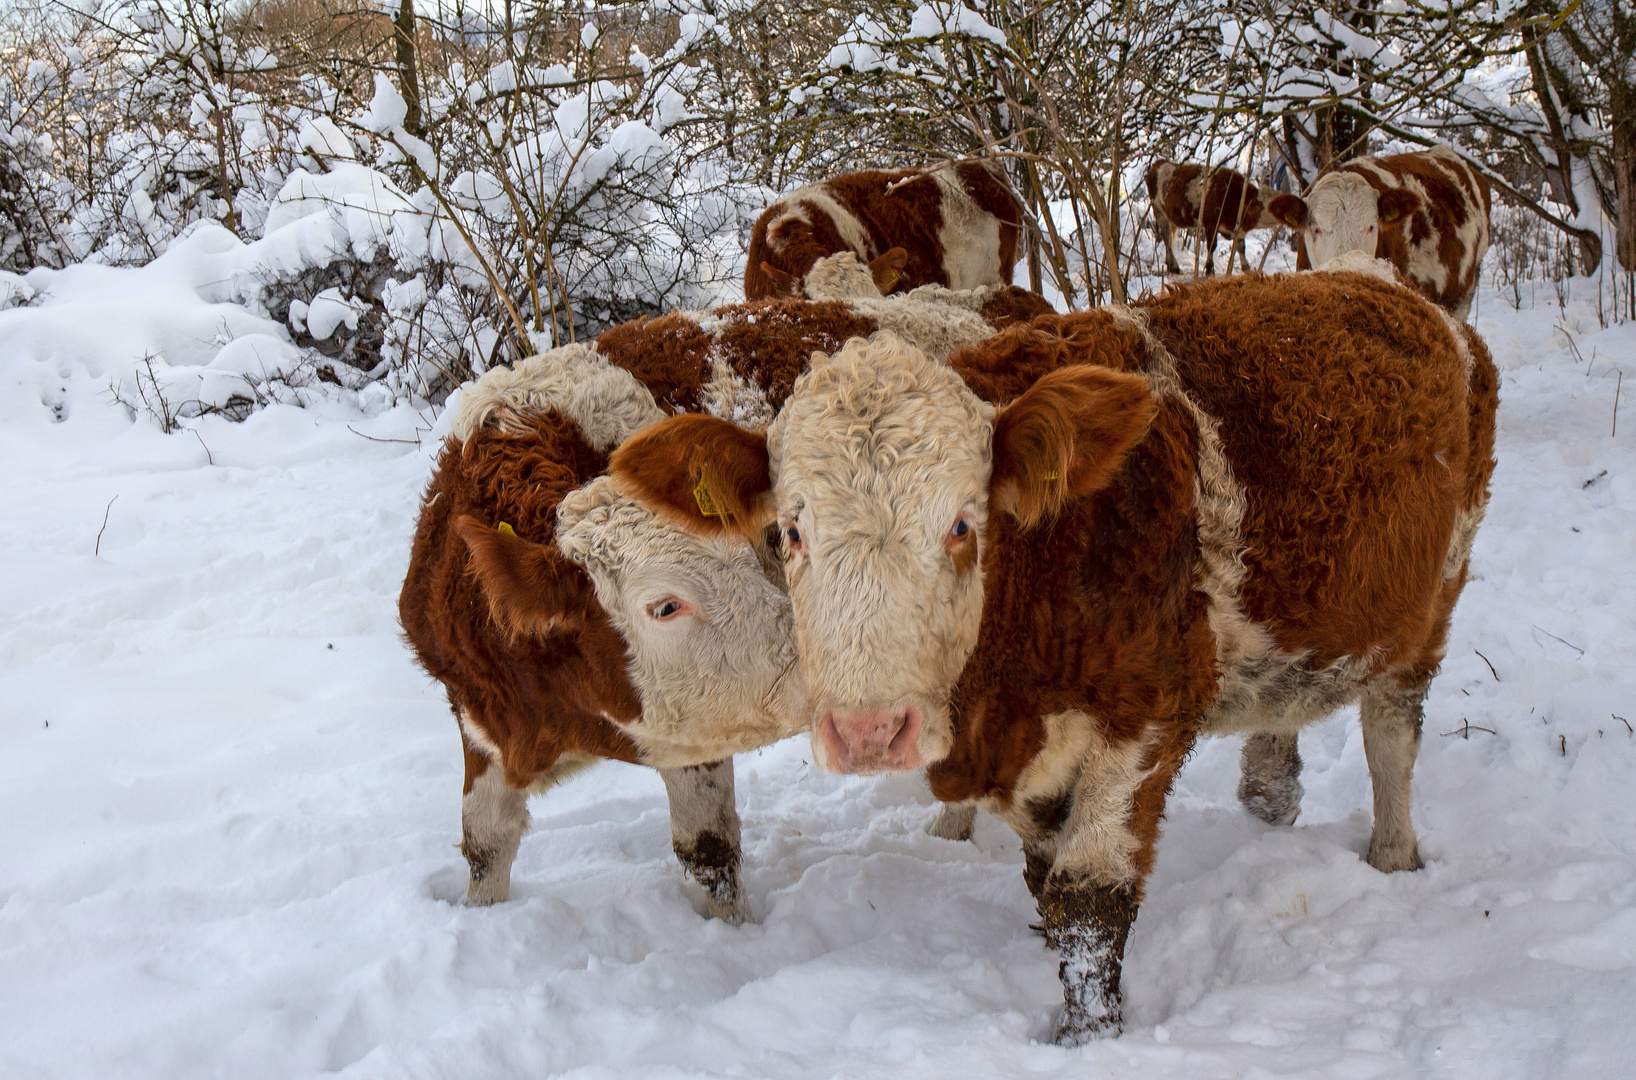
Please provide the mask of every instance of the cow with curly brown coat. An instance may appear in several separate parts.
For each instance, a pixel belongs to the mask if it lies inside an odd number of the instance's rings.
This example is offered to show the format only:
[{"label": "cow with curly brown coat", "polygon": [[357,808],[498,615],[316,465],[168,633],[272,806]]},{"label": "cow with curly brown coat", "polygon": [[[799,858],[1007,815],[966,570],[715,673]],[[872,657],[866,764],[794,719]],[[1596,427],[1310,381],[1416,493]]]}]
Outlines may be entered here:
[{"label": "cow with curly brown coat", "polygon": [[[1420,867],[1408,796],[1428,685],[1440,662],[1491,476],[1497,374],[1479,337],[1407,289],[1358,272],[1274,277],[1255,275],[1178,288],[1138,305],[1040,319],[959,352],[943,367],[887,335],[852,343],[803,374],[763,443],[717,420],[694,426],[694,463],[747,475],[766,468],[783,547],[815,760],[840,773],[926,769],[937,798],[989,807],[1018,831],[1048,941],[1058,950],[1065,1002],[1056,1037],[1066,1045],[1119,1031],[1122,952],[1152,864],[1167,792],[1199,735],[1247,734],[1241,799],[1263,819],[1287,823],[1300,805],[1298,729],[1358,700],[1376,813],[1366,860],[1382,872]],[[665,438],[664,423],[637,438]]]},{"label": "cow with curly brown coat", "polygon": [[[762,535],[768,520],[737,493],[766,486],[765,474],[744,478],[717,471],[685,496],[712,511],[706,530],[685,531],[602,474],[630,434],[677,411],[713,412],[753,429],[768,424],[815,350],[835,351],[848,337],[890,328],[938,356],[991,335],[996,324],[1026,320],[1049,308],[1037,297],[1009,287],[959,294],[933,288],[903,299],[816,304],[790,300],[671,315],[612,328],[591,345],[571,345],[487,375],[465,390],[424,500],[399,606],[403,627],[423,667],[444,685],[462,733],[465,757],[462,849],[470,867],[468,902],[485,905],[508,898],[511,865],[527,823],[526,799],[601,758],[647,763],[661,770],[671,800],[673,847],[687,871],[705,886],[713,914],[735,921],[744,918],[731,754],[770,743],[805,727],[782,577]],[[642,456],[625,454],[626,468],[641,468]]]},{"label": "cow with curly brown coat", "polygon": [[998,164],[985,159],[907,169],[865,171],[832,177],[784,194],[763,211],[753,226],[744,279],[745,297],[751,300],[783,296],[832,299],[836,294],[812,269],[820,260],[848,250],[866,264],[879,295],[935,284],[958,290],[1011,284],[1023,213]]}]

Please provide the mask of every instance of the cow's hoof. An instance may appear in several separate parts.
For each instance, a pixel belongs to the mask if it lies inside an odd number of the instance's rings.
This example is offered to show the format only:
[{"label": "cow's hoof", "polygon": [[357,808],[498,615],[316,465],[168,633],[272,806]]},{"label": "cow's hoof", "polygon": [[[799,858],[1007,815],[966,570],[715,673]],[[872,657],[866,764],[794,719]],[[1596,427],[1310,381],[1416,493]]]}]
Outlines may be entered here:
[{"label": "cow's hoof", "polygon": [[710,916],[728,924],[736,926],[752,921],[750,909],[746,898],[740,893],[736,891],[729,897],[710,896],[708,900]]},{"label": "cow's hoof", "polygon": [[1079,1047],[1101,1039],[1119,1037],[1123,1026],[1116,1015],[1111,1021],[1104,1017],[1094,1022],[1088,1022],[1081,1018],[1071,1017],[1070,1012],[1066,1010],[1057,1023],[1053,1040],[1056,1045],[1066,1048]]},{"label": "cow's hoof", "polygon": [[466,906],[481,907],[507,902],[509,898],[509,882],[475,881],[469,883],[466,901]]},{"label": "cow's hoof", "polygon": [[1248,812],[1270,826],[1281,827],[1292,826],[1299,817],[1300,809],[1300,801],[1303,793],[1300,786],[1296,785],[1292,799],[1288,793],[1279,793],[1277,797],[1265,797],[1256,795],[1244,796],[1241,788],[1241,803]]},{"label": "cow's hoof", "polygon": [[937,817],[927,828],[928,835],[957,842],[971,840],[977,808],[968,804],[943,803]]},{"label": "cow's hoof", "polygon": [[1424,865],[1418,853],[1417,844],[1412,837],[1406,842],[1385,842],[1372,837],[1366,860],[1370,866],[1383,873],[1421,870]]}]

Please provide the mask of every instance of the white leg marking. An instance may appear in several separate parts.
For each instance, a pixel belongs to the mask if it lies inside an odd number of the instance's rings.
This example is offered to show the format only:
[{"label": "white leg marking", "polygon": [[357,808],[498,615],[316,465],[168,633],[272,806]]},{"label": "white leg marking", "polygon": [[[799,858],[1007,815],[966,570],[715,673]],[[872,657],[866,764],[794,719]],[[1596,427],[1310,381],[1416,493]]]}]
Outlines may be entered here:
[{"label": "white leg marking", "polygon": [[669,798],[673,847],[686,872],[705,888],[712,916],[735,925],[748,920],[750,913],[740,885],[740,823],[735,804],[733,762],[731,758],[711,764],[660,770]]},{"label": "white leg marking", "polygon": [[1426,686],[1401,689],[1383,679],[1376,679],[1364,689],[1361,711],[1365,752],[1373,787],[1374,825],[1366,861],[1381,872],[1418,869],[1422,866],[1410,814],[1412,774],[1420,742]]},{"label": "white leg marking", "polygon": [[506,786],[503,771],[497,762],[492,762],[462,800],[462,850],[470,870],[467,903],[478,907],[508,900],[512,864],[528,822],[525,792]]},{"label": "white leg marking", "polygon": [[971,838],[978,807],[973,803],[941,803],[938,815],[926,831],[932,836],[954,841],[965,841]]},{"label": "white leg marking", "polygon": [[1303,788],[1299,779],[1302,764],[1298,749],[1298,737],[1294,733],[1282,734],[1261,733],[1248,736],[1243,750],[1238,797],[1242,805],[1252,814],[1270,825],[1281,826],[1293,825],[1299,814]]}]

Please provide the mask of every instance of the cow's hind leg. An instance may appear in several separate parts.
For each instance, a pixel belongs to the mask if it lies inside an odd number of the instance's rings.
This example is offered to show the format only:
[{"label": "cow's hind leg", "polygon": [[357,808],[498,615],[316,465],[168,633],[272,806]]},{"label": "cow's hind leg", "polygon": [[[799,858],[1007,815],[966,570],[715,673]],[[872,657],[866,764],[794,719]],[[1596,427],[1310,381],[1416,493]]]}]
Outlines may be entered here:
[{"label": "cow's hind leg", "polygon": [[466,775],[462,807],[462,840],[460,846],[469,868],[467,904],[482,906],[508,901],[512,865],[529,820],[526,806],[527,792],[506,785],[502,767],[469,743],[465,747]]},{"label": "cow's hind leg", "polygon": [[1378,677],[1365,687],[1361,705],[1362,728],[1365,751],[1373,788],[1374,823],[1367,856],[1368,864],[1383,872],[1422,868],[1410,812],[1412,774],[1420,743],[1423,718],[1423,702],[1429,685],[1423,680],[1404,687],[1388,677]]},{"label": "cow's hind leg", "polygon": [[938,815],[927,831],[932,836],[955,841],[965,841],[971,838],[977,810],[973,803],[941,803]]},{"label": "cow's hind leg", "polygon": [[742,893],[740,875],[741,853],[740,821],[735,806],[733,759],[729,758],[709,764],[672,769],[659,769],[669,796],[673,848],[685,871],[705,889],[712,916],[735,925],[749,919],[749,909]]},{"label": "cow's hind leg", "polygon": [[1247,738],[1242,755],[1241,778],[1237,793],[1241,804],[1252,814],[1271,826],[1291,826],[1299,815],[1303,789],[1299,779],[1302,764],[1298,748],[1298,736],[1287,734],[1254,734]]}]

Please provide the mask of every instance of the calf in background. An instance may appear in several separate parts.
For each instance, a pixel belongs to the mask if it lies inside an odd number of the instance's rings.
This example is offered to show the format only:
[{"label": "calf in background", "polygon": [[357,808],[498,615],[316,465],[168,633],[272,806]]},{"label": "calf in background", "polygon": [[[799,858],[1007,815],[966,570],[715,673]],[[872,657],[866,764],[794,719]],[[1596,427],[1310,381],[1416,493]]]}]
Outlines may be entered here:
[{"label": "calf in background", "polygon": [[1023,211],[997,162],[970,160],[956,163],[886,171],[872,170],[841,175],[796,189],[780,197],[761,214],[753,227],[743,287],[747,301],[775,297],[837,298],[811,274],[818,260],[849,250],[868,265],[879,294],[936,284],[958,291],[1011,284]]}]

